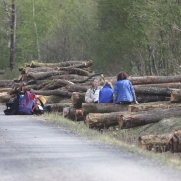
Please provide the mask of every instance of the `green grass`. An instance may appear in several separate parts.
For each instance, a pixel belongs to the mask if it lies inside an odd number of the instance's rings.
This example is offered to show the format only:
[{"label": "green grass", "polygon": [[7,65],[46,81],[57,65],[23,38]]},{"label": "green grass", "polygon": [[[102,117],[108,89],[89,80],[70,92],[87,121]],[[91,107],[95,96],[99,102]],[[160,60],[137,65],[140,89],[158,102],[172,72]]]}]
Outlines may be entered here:
[{"label": "green grass", "polygon": [[137,146],[138,141],[138,137],[143,135],[150,134],[157,134],[168,133],[172,132],[176,129],[181,130],[181,118],[175,118],[165,119],[157,123],[147,125],[129,129],[120,129],[119,126],[111,127],[107,130],[103,130],[102,134],[100,132],[96,130],[90,129],[83,123],[85,122],[75,122],[62,117],[59,113],[54,113],[52,114],[45,114],[44,113],[43,118],[49,121],[54,124],[57,124],[77,134],[78,135],[88,139],[91,140],[109,145],[115,146],[121,150],[136,153],[148,158],[155,160],[160,163],[166,165],[170,165],[180,170],[181,170],[181,153],[172,153],[168,152],[160,153],[156,153],[152,151],[148,151],[141,149]]}]

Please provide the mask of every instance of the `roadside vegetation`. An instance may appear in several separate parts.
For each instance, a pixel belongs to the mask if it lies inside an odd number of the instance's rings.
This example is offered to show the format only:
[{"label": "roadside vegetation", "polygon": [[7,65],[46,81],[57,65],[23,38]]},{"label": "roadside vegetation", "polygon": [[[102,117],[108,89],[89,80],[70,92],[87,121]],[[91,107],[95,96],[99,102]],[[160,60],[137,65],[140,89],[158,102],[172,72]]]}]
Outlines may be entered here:
[{"label": "roadside vegetation", "polygon": [[138,137],[143,135],[154,134],[170,133],[174,131],[175,129],[180,130],[181,130],[181,118],[176,118],[164,119],[160,122],[156,123],[129,129],[125,129],[121,130],[118,126],[108,128],[110,129],[106,129],[99,131],[91,129],[90,129],[85,125],[83,121],[79,122],[74,122],[65,118],[64,118],[58,113],[54,113],[52,114],[45,114],[44,113],[43,118],[47,120],[53,124],[56,124],[68,130],[69,130],[79,136],[101,143],[113,146],[123,151],[128,151],[134,153],[136,153],[159,162],[159,163],[167,165],[170,165],[180,170],[181,170],[181,153],[173,153],[167,152],[159,153],[155,153],[154,150],[150,151],[148,151],[141,149],[137,146],[138,142]]}]

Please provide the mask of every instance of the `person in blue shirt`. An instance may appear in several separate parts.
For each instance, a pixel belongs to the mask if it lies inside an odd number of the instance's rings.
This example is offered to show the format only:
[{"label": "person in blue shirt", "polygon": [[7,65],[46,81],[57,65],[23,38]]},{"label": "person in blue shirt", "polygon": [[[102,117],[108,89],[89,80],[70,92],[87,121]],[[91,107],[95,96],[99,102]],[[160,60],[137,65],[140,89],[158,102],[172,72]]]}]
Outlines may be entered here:
[{"label": "person in blue shirt", "polygon": [[113,87],[111,82],[106,81],[106,82],[103,88],[100,90],[99,95],[99,103],[113,103]]},{"label": "person in blue shirt", "polygon": [[126,72],[123,71],[121,72],[117,75],[117,81],[114,85],[114,93],[113,95],[114,99],[114,103],[119,104],[119,103],[126,104],[131,104],[132,102],[136,104],[138,104],[137,100],[136,99],[135,91],[132,84],[127,78],[128,77],[126,73]]}]

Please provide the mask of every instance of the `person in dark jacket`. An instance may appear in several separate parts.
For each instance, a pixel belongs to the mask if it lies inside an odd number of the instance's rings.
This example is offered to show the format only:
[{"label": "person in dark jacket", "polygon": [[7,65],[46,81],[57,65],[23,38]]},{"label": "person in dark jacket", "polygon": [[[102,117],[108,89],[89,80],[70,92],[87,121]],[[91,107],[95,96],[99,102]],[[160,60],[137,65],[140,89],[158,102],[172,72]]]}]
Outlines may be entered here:
[{"label": "person in dark jacket", "polygon": [[114,103],[118,103],[117,104],[121,103],[126,104],[124,103],[128,104],[131,104],[132,102],[136,104],[138,104],[137,100],[136,99],[135,91],[133,87],[131,82],[126,78],[128,77],[126,73],[127,72],[122,71],[124,72],[120,72],[117,76],[117,81],[114,86],[114,96],[113,94],[114,99]]},{"label": "person in dark jacket", "polygon": [[106,81],[105,85],[104,86],[100,91],[99,96],[99,103],[113,103],[113,87],[111,82]]}]

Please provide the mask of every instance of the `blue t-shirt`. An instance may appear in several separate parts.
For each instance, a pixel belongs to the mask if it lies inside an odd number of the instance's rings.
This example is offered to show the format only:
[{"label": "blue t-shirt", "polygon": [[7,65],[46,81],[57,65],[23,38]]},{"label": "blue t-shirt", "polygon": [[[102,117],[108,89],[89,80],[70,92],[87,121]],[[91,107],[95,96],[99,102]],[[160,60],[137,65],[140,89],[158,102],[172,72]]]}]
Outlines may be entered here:
[{"label": "blue t-shirt", "polygon": [[133,87],[131,82],[129,80],[125,79],[126,80],[120,80],[115,83],[114,88],[114,93],[118,95],[117,96],[116,103],[125,102],[133,102],[133,93],[135,93],[135,91]]},{"label": "blue t-shirt", "polygon": [[113,91],[110,87],[106,85],[107,86],[105,86],[100,90],[99,97],[99,103],[113,103]]}]

